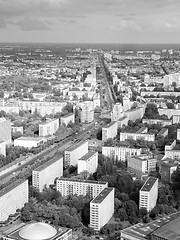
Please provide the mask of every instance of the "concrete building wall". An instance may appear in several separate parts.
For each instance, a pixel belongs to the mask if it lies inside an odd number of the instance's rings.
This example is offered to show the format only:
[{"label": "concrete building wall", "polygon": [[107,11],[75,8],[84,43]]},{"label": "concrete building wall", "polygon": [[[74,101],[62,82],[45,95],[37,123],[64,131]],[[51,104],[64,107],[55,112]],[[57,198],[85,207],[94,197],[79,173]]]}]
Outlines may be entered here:
[{"label": "concrete building wall", "polygon": [[39,136],[42,137],[52,135],[58,130],[59,126],[59,118],[57,119],[51,120],[47,122],[39,124]]},{"label": "concrete building wall", "polygon": [[33,139],[29,140],[25,140],[20,138],[22,137],[15,139],[14,142],[14,146],[21,146],[29,149],[33,147],[37,147],[43,144],[44,142],[44,140],[43,139],[39,139],[35,140],[37,139],[31,140]]},{"label": "concrete building wall", "polygon": [[6,143],[4,142],[0,142],[0,154],[3,154],[1,155],[6,156]]},{"label": "concrete building wall", "polygon": [[6,144],[10,144],[12,140],[11,139],[12,135],[11,134],[11,121],[4,118],[0,118],[0,141],[2,141],[6,143]]},{"label": "concrete building wall", "polygon": [[93,121],[94,119],[94,105],[93,101],[85,101],[81,103],[80,104],[80,110],[79,108],[80,116],[80,121],[83,123],[89,123]]},{"label": "concrete building wall", "polygon": [[128,139],[132,139],[136,140],[140,138],[142,138],[146,141],[154,141],[155,139],[155,135],[153,134],[145,134],[141,133],[143,134],[134,133],[120,132],[120,141],[124,141]]},{"label": "concrete building wall", "polygon": [[98,152],[95,152],[94,155],[93,155],[87,159],[85,160],[83,159],[79,159],[78,162],[78,174],[82,173],[80,172],[86,171],[90,173],[90,174],[94,174],[92,173],[96,172],[98,165]]},{"label": "concrete building wall", "polygon": [[112,122],[107,126],[102,128],[102,140],[104,141],[108,139],[109,138],[113,138],[117,136],[117,122]]},{"label": "concrete building wall", "polygon": [[19,133],[23,134],[23,126],[18,127],[12,126],[11,125],[11,129],[13,133],[17,132],[21,132]]},{"label": "concrete building wall", "polygon": [[47,186],[47,187],[51,184],[53,184],[55,179],[58,177],[61,177],[63,174],[63,157],[61,157],[54,162],[50,165],[41,170],[42,169],[37,169],[33,170],[32,175],[32,185],[41,192],[42,192],[46,184]]},{"label": "concrete building wall", "polygon": [[28,193],[29,195],[28,186],[28,180],[25,180],[25,181],[18,184],[13,187],[15,188],[13,188],[8,191],[4,191],[4,193],[3,194],[3,190],[4,189],[0,190],[0,221],[4,221],[7,220],[10,214],[14,214],[15,213],[17,209],[21,209],[24,205],[24,204],[28,202]]},{"label": "concrete building wall", "polygon": [[87,141],[83,143],[76,148],[72,150],[65,150],[64,153],[64,158],[65,166],[76,166],[78,163],[78,159],[79,159],[84,155],[88,153],[88,143]]},{"label": "concrete building wall", "polygon": [[64,124],[67,126],[69,122],[75,123],[75,114],[70,114],[72,115],[67,114],[69,115],[66,115],[62,117],[61,118],[61,125]]}]

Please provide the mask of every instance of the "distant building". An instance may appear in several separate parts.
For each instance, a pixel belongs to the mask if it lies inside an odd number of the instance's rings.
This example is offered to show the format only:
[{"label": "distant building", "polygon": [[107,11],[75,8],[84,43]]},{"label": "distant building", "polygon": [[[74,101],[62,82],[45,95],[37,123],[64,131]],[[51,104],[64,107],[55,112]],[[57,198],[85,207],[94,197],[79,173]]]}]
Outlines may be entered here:
[{"label": "distant building", "polygon": [[1,143],[0,141],[0,154],[1,154],[5,156],[6,156],[6,143],[2,141]]},{"label": "distant building", "polygon": [[42,222],[32,222],[25,224],[26,223],[22,223],[18,225],[16,225],[7,230],[3,232],[2,236],[2,240],[20,240],[24,239],[29,240],[38,240],[36,239],[43,240],[47,240],[45,239],[52,240],[71,240],[72,238],[72,229],[70,229],[62,227],[56,227],[46,223]]},{"label": "distant building", "polygon": [[87,180],[83,180],[72,178],[58,178],[56,182],[56,190],[60,192],[62,196],[76,195],[84,195],[84,196],[88,195],[92,198],[95,198],[104,188],[108,187],[108,183],[106,182],[102,182]]},{"label": "distant building", "polygon": [[0,118],[0,141],[6,142],[4,143],[6,144],[10,144],[12,140],[11,139],[12,135],[11,134],[11,121],[4,118]]},{"label": "distant building", "polygon": [[113,109],[111,113],[111,121],[117,121],[124,116],[122,104],[120,103],[116,103],[113,107]]},{"label": "distant building", "polygon": [[169,145],[165,145],[165,153],[164,157],[166,158],[170,158],[174,160],[179,160],[180,158],[180,148],[176,148],[177,144],[176,145],[176,140],[175,140]]},{"label": "distant building", "polygon": [[63,174],[63,157],[59,157],[59,158],[50,159],[50,160],[44,163],[32,171],[32,183],[33,187],[34,187],[41,192],[42,192],[45,186],[49,187],[50,184],[54,184],[54,180],[58,177],[61,177]]},{"label": "distant building", "polygon": [[140,190],[140,195],[139,208],[143,208],[147,209],[148,212],[152,210],[156,205],[157,200],[158,196],[158,179],[153,177],[149,177],[144,184]]},{"label": "distant building", "polygon": [[114,188],[105,188],[101,193],[90,202],[90,227],[97,231],[99,231],[110,219],[113,216],[114,212]]},{"label": "distant building", "polygon": [[171,181],[171,176],[173,172],[177,169],[177,165],[172,163],[164,162],[162,162],[161,165],[161,178],[162,180],[167,182],[170,183]]},{"label": "distant building", "polygon": [[79,159],[78,160],[78,174],[80,174],[82,172],[86,171],[91,174],[94,174],[92,173],[96,172],[98,165],[98,152],[94,152],[90,151],[88,153],[83,156]]},{"label": "distant building", "polygon": [[148,124],[158,124],[164,127],[165,126],[172,125],[172,120],[170,119],[163,120],[161,119],[149,119],[143,118],[142,121],[143,124],[147,123]]},{"label": "distant building", "polygon": [[70,113],[66,115],[61,117],[61,125],[64,124],[65,124],[67,127],[68,123],[73,122],[71,123],[75,123],[75,114],[74,113]]},{"label": "distant building", "polygon": [[14,126],[12,125],[11,127],[12,133],[21,132],[19,133],[23,134],[23,126],[18,126],[20,127]]},{"label": "distant building", "polygon": [[17,209],[21,209],[24,205],[24,204],[28,202],[28,194],[29,196],[28,187],[28,180],[17,180],[6,187],[0,190],[0,221],[4,221],[7,220],[10,214],[14,214],[15,213]]},{"label": "distant building", "polygon": [[45,122],[40,123],[39,126],[39,136],[41,137],[53,135],[58,129],[59,127],[59,118],[55,119],[52,119]]},{"label": "distant building", "polygon": [[160,132],[158,134],[159,137],[160,135],[164,137],[166,137],[168,134],[168,128],[162,128]]},{"label": "distant building", "polygon": [[117,135],[117,122],[112,122],[106,126],[102,128],[102,140],[105,141],[109,138],[115,138]]},{"label": "distant building", "polygon": [[145,140],[146,141],[154,141],[155,139],[155,135],[153,134],[148,133],[148,129],[145,127],[140,128],[137,132],[133,133],[127,132],[120,132],[120,141],[124,141],[128,139],[131,139],[136,140],[141,138]]},{"label": "distant building", "polygon": [[93,101],[83,101],[85,102],[81,102],[79,105],[79,111],[80,121],[83,123],[88,123],[93,122],[94,118],[94,105]]},{"label": "distant building", "polygon": [[67,148],[64,152],[64,162],[65,166],[76,166],[78,163],[78,159],[79,159],[84,155],[88,153],[88,141],[82,142],[82,141],[76,144],[74,144]]},{"label": "distant building", "polygon": [[115,160],[122,161],[126,161],[127,159],[127,157],[132,156],[137,156],[141,154],[142,153],[142,149],[140,148],[132,148],[128,146],[111,147],[103,146],[102,149],[102,154],[107,157],[113,158]]},{"label": "distant building", "polygon": [[42,137],[21,137],[14,140],[14,146],[21,146],[29,149],[33,147],[35,147],[35,148],[40,146],[43,145],[44,141],[44,138]]}]

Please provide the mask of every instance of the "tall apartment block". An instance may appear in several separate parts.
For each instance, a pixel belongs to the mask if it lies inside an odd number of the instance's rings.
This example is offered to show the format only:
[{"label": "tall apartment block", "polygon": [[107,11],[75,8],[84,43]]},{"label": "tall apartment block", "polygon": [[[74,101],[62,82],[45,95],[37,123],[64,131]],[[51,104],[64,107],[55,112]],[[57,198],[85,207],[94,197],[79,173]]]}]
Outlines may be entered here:
[{"label": "tall apartment block", "polygon": [[84,142],[80,142],[76,144],[74,144],[67,148],[64,152],[64,162],[65,166],[76,166],[78,163],[78,159],[79,159],[83,156],[88,153],[88,141]]},{"label": "tall apartment block", "polygon": [[90,151],[88,153],[81,157],[78,161],[78,174],[79,174],[84,171],[86,171],[90,173],[90,174],[94,174],[92,173],[96,172],[98,165],[98,152],[94,152]]},{"label": "tall apartment block", "polygon": [[44,122],[39,124],[39,136],[41,137],[53,135],[58,129],[59,127],[59,118],[57,119],[55,119]]},{"label": "tall apartment block", "polygon": [[75,123],[75,114],[74,113],[70,113],[66,115],[61,117],[61,125],[64,124],[65,124],[67,127],[68,123],[73,122],[71,123]]},{"label": "tall apartment block", "polygon": [[56,190],[60,192],[62,196],[74,195],[77,194],[78,196],[81,195],[88,195],[93,198],[94,198],[101,193],[100,192],[105,188],[108,187],[108,183],[106,182],[102,182],[86,180],[82,180],[70,178],[58,178],[56,182]]},{"label": "tall apartment block", "polygon": [[93,101],[83,101],[85,102],[81,102],[80,105],[79,114],[80,112],[79,116],[80,114],[80,121],[83,123],[89,123],[93,121],[94,119],[94,105]]},{"label": "tall apartment block", "polygon": [[109,138],[113,138],[117,136],[117,128],[118,130],[117,122],[113,121],[115,122],[112,122],[106,126],[102,128],[102,140],[105,141]]},{"label": "tall apartment block", "polygon": [[144,184],[140,190],[140,197],[139,208],[143,208],[147,209],[148,212],[152,210],[156,205],[157,200],[158,196],[158,179],[153,177],[149,177]]},{"label": "tall apartment block", "polygon": [[123,108],[121,103],[116,103],[113,107],[113,109],[111,113],[111,121],[117,121],[124,116]]},{"label": "tall apartment block", "polygon": [[6,143],[6,144],[10,144],[11,142],[11,121],[4,118],[0,118],[0,142],[2,141]]},{"label": "tall apartment block", "polygon": [[114,212],[114,188],[105,188],[99,195],[90,202],[90,227],[97,231],[99,231],[110,219],[113,216]]},{"label": "tall apartment block", "polygon": [[38,167],[34,170],[32,172],[32,185],[41,192],[42,192],[46,184],[48,187],[49,185],[54,183],[54,181],[57,177],[61,177],[63,174],[63,158],[62,156],[58,158],[51,159]]},{"label": "tall apartment block", "polygon": [[14,214],[15,213],[17,209],[21,209],[24,205],[24,204],[28,202],[28,196],[29,192],[28,187],[28,180],[18,180],[16,181],[4,188],[0,190],[0,221],[4,221],[7,220],[10,214]]}]

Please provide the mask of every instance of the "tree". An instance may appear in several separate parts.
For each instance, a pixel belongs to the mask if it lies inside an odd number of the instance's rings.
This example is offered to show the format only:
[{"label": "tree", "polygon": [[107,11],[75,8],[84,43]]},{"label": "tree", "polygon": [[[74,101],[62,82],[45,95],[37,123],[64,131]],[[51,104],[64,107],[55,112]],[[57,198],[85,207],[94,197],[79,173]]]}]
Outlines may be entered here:
[{"label": "tree", "polygon": [[118,216],[119,217],[121,221],[127,221],[128,220],[128,216],[125,209],[124,208],[120,208],[118,211],[117,217]]},{"label": "tree", "polygon": [[145,118],[151,119],[155,119],[159,117],[158,109],[156,105],[152,103],[148,103],[146,106],[144,117]]}]

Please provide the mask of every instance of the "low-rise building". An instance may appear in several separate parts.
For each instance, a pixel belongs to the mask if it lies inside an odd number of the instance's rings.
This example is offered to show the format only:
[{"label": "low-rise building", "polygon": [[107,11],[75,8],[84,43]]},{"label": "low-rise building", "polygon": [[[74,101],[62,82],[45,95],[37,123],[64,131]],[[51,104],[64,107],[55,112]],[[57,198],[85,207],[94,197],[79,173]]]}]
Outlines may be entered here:
[{"label": "low-rise building", "polygon": [[61,125],[64,124],[67,126],[70,122],[75,123],[75,114],[73,113],[68,113],[68,114],[61,117]]},{"label": "low-rise building", "polygon": [[106,182],[93,181],[89,180],[84,180],[69,178],[58,178],[56,182],[56,190],[60,192],[62,196],[76,195],[84,195],[84,196],[88,195],[92,198],[95,198],[104,188],[108,187],[108,183]]},{"label": "low-rise building", "polygon": [[165,128],[161,129],[161,130],[158,134],[159,137],[160,135],[164,137],[166,137],[168,134],[168,128]]},{"label": "low-rise building", "polygon": [[59,157],[55,157],[54,159],[50,159],[50,160],[44,163],[32,171],[32,185],[40,192],[42,192],[45,186],[49,187],[50,184],[54,184],[54,180],[58,177],[61,177],[63,174],[63,156]]},{"label": "low-rise building", "polygon": [[112,122],[106,126],[102,128],[102,140],[104,141],[108,139],[109,138],[113,138],[117,136],[117,122],[113,121],[115,122]]},{"label": "low-rise building", "polygon": [[172,124],[172,120],[170,119],[162,120],[164,119],[149,119],[143,118],[142,121],[143,124],[147,123],[148,124],[158,124],[164,127],[165,126],[173,125]]},{"label": "low-rise building", "polygon": [[79,159],[78,160],[78,174],[80,174],[80,173],[85,171],[91,174],[94,174],[92,173],[96,172],[98,165],[98,152],[94,152],[90,151],[88,153],[83,156]]},{"label": "low-rise building", "polygon": [[40,123],[39,126],[39,136],[42,137],[53,135],[58,129],[59,127],[59,118],[55,119],[52,119],[48,120],[45,122]]},{"label": "low-rise building", "polygon": [[81,142],[74,144],[67,148],[64,152],[64,162],[65,166],[76,166],[78,163],[78,159],[79,159],[84,155],[88,153],[88,141],[82,142],[81,140]]},{"label": "low-rise building", "polygon": [[43,145],[44,141],[44,138],[42,137],[21,137],[14,140],[14,146],[21,146],[29,149],[33,147],[35,147],[35,148],[40,146]]},{"label": "low-rise building", "polygon": [[155,139],[155,135],[153,134],[151,134],[147,132],[147,128],[143,127],[142,128],[138,130],[138,131],[134,133],[126,132],[120,132],[120,141],[124,141],[130,139],[136,140],[139,139],[144,139],[146,141],[154,141]]},{"label": "low-rise building", "polygon": [[28,180],[24,180],[20,179],[22,180],[18,180],[8,185],[4,188],[0,190],[0,221],[6,221],[8,218],[10,214],[14,214],[15,213],[17,209],[21,209],[24,205],[24,204],[28,202],[28,197],[29,193],[28,186]]},{"label": "low-rise building", "polygon": [[102,154],[107,157],[112,158],[115,160],[122,161],[126,161],[127,159],[127,157],[132,156],[137,156],[141,154],[142,153],[142,149],[140,148],[134,148],[127,146],[111,147],[103,146],[102,149]]},{"label": "low-rise building", "polygon": [[21,132],[19,133],[23,134],[23,126],[17,126],[19,127],[15,126],[12,125],[11,127],[12,133]]},{"label": "low-rise building", "polygon": [[140,190],[140,195],[139,208],[145,208],[148,212],[152,210],[156,205],[158,196],[158,178],[150,177],[149,177],[144,184]]},{"label": "low-rise building", "polygon": [[105,188],[101,193],[90,202],[90,227],[97,231],[98,231],[110,220],[114,213],[114,188]]}]

